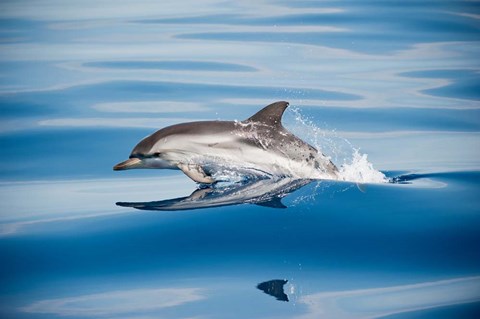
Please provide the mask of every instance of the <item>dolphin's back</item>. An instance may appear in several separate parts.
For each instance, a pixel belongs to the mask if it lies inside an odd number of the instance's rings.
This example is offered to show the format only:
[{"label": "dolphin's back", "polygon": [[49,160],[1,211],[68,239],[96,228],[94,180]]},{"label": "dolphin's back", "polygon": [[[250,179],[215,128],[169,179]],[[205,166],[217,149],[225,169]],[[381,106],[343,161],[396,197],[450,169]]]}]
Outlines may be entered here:
[{"label": "dolphin's back", "polygon": [[184,135],[187,136],[212,135],[231,132],[235,126],[235,122],[227,121],[198,121],[196,122],[190,122],[173,125],[161,129],[143,139],[132,151],[132,154],[146,154],[150,152],[159,141],[166,139],[172,136],[180,136]]},{"label": "dolphin's back", "polygon": [[[323,172],[325,176],[334,177],[338,171],[334,164],[316,149],[293,134],[283,127],[281,120],[285,110],[288,106],[288,102],[277,102],[267,106],[244,121],[203,121],[183,123],[166,127],[143,139],[133,150],[130,157],[160,157],[172,166],[180,168],[183,172],[193,179],[200,182],[206,182],[210,171],[208,166],[221,167],[230,164],[234,167],[244,167],[273,175],[298,176],[311,176],[309,172]],[[218,165],[217,161],[225,161]]]}]

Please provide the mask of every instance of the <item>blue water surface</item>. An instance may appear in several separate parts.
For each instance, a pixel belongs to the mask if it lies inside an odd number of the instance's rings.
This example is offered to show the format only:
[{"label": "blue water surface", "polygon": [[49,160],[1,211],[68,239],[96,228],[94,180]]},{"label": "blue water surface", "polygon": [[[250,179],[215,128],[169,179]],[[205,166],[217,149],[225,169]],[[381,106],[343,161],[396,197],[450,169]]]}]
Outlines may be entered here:
[{"label": "blue water surface", "polygon": [[[480,318],[480,6],[478,1],[272,1],[247,2],[225,1],[21,1],[3,1],[0,5],[0,254],[0,318],[388,318],[395,319]],[[356,148],[393,183],[359,185],[349,182],[302,180],[263,180],[201,188],[178,170],[134,170],[114,173],[112,166],[125,159],[139,140],[166,125],[199,120],[244,120],[266,105],[279,100],[290,101],[282,123],[301,138],[318,147],[339,166],[351,163]]]}]

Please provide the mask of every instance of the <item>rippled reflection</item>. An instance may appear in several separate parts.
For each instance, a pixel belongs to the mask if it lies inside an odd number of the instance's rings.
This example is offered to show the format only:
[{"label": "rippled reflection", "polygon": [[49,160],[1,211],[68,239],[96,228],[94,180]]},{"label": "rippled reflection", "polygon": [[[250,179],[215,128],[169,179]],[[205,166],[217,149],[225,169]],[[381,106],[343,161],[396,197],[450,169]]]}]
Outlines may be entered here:
[{"label": "rippled reflection", "polygon": [[[407,285],[344,291],[322,292],[304,295],[299,297],[298,302],[307,305],[308,313],[295,318],[334,318],[338,319],[357,318],[375,318],[393,315],[468,303],[480,302],[480,277],[466,277]],[[468,317],[475,315],[471,313]]]},{"label": "rippled reflection", "polygon": [[167,308],[183,306],[188,303],[202,300],[206,298],[203,294],[203,290],[199,288],[160,288],[156,289],[139,289],[112,291],[71,297],[46,300],[40,300],[20,309],[23,312],[34,314],[49,314],[63,317],[80,316],[90,318],[119,316],[132,315],[136,316],[143,313],[158,313]]},{"label": "rippled reflection", "polygon": [[[256,288],[282,302],[291,302],[280,308],[271,307],[269,311],[271,316],[282,318],[312,319],[316,318],[335,319],[347,319],[362,318],[369,319],[397,315],[401,318],[422,317],[422,311],[433,312],[434,316],[425,315],[425,318],[435,318],[435,310],[472,303],[472,307],[464,307],[464,309],[472,309],[465,318],[473,318],[480,301],[480,277],[461,277],[450,279],[416,283],[405,285],[396,285],[361,289],[318,291],[319,282],[292,283],[283,279],[275,279],[259,283]],[[245,291],[249,283],[242,283],[223,277],[230,285],[216,285],[215,281],[221,278],[216,278],[211,281],[201,281],[202,288],[175,286],[144,287],[119,290],[111,290],[86,294],[72,294],[66,297],[47,299],[39,298],[18,309],[20,313],[27,313],[34,318],[44,315],[51,315],[62,318],[76,317],[87,318],[109,317],[122,318],[140,317],[151,318],[155,317],[184,318],[188,316],[214,318],[221,317],[234,318],[238,315],[250,317],[257,315],[259,310],[246,306],[252,296],[259,301],[265,299],[254,291],[254,287]],[[233,316],[215,306],[220,304],[226,298],[236,301],[234,307],[243,308]],[[302,284],[311,287],[302,292]]]},{"label": "rippled reflection", "polygon": [[142,210],[156,210],[163,211],[188,210],[215,207],[243,204],[252,204],[274,208],[286,208],[281,199],[291,193],[312,182],[312,180],[303,180],[284,178],[276,179],[269,178],[253,180],[242,183],[232,183],[225,185],[206,186],[202,188],[195,190],[190,196],[158,201],[144,202],[117,202],[117,205],[125,207],[131,207]]}]

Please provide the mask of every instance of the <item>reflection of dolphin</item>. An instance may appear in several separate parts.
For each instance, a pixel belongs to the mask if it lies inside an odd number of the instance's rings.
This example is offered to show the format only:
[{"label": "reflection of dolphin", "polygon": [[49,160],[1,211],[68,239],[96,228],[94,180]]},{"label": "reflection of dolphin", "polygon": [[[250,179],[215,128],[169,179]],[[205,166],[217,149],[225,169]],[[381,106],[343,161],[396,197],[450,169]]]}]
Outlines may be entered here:
[{"label": "reflection of dolphin", "polygon": [[196,182],[203,183],[212,183],[222,179],[218,173],[227,166],[228,170],[235,168],[253,173],[270,176],[286,176],[300,178],[317,178],[336,179],[338,170],[330,160],[310,145],[295,136],[283,127],[281,123],[282,115],[288,106],[288,102],[277,102],[267,106],[256,114],[244,121],[208,121],[184,123],[166,127],[143,139],[132,151],[129,159],[114,166],[114,170],[121,170],[137,168],[160,168],[179,169]]},{"label": "reflection of dolphin", "polygon": [[257,288],[261,290],[267,294],[272,296],[276,298],[277,300],[282,301],[290,301],[286,293],[285,295],[284,289],[284,285],[289,281],[287,280],[283,280],[275,279],[277,280],[272,280],[264,282],[261,283],[257,285]]},{"label": "reflection of dolphin", "polygon": [[215,187],[215,186],[197,189],[190,196],[160,201],[144,202],[118,202],[117,205],[127,207],[132,207],[143,210],[161,210],[165,211],[186,210],[214,207],[233,205],[247,203],[276,208],[287,208],[280,200],[290,193],[308,184],[311,180],[304,180],[283,178],[281,179],[259,179],[251,181],[247,183],[236,183],[229,186],[221,187]]}]

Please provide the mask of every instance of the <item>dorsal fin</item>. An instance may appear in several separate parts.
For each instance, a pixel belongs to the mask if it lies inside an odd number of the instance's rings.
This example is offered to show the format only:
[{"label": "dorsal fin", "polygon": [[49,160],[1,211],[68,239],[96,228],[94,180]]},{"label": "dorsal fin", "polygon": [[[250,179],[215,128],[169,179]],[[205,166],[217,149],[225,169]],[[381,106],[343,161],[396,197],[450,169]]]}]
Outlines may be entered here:
[{"label": "dorsal fin", "polygon": [[268,125],[274,126],[281,125],[281,119],[284,112],[287,107],[288,107],[289,103],[284,101],[280,101],[271,104],[265,107],[249,118],[248,118],[246,122],[256,122]]}]

